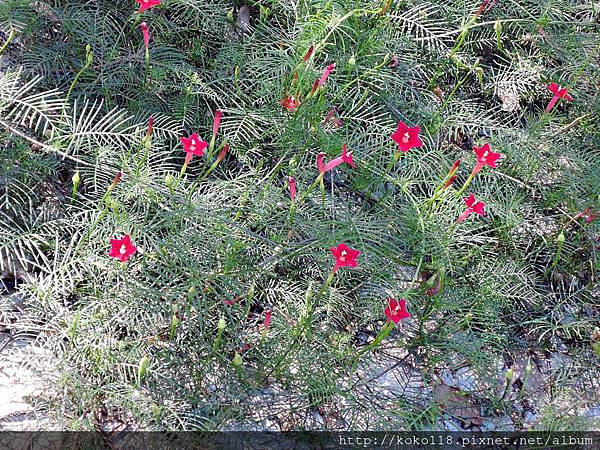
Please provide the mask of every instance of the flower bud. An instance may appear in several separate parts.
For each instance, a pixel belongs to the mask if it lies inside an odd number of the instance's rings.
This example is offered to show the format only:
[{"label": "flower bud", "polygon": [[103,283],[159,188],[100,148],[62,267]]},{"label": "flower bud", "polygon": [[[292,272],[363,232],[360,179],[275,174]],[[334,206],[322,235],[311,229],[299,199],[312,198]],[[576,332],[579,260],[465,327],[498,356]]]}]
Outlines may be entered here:
[{"label": "flower bud", "polygon": [[505,375],[506,380],[512,380],[514,376],[514,373],[512,369],[508,369]]},{"label": "flower bud", "polygon": [[138,382],[141,382],[145,375],[149,366],[149,359],[147,355],[145,355],[140,361],[138,367]]},{"label": "flower bud", "polygon": [[494,30],[498,33],[500,33],[502,30],[502,24],[500,20],[496,20],[495,24],[494,25]]},{"label": "flower bud", "polygon": [[312,45],[311,45],[305,54],[303,58],[303,62],[306,63],[310,58],[311,57],[314,50],[314,46]]},{"label": "flower bud", "polygon": [[565,237],[564,233],[561,231],[557,238],[557,241],[560,243],[564,243],[566,238]]},{"label": "flower bud", "polygon": [[175,180],[175,179],[171,174],[167,174],[164,179],[165,183],[168,188],[171,188]]},{"label": "flower bud", "polygon": [[350,67],[351,67],[355,65],[356,64],[356,60],[354,55],[353,55],[349,58],[348,63]]},{"label": "flower bud", "polygon": [[218,322],[217,328],[221,331],[225,329],[226,327],[226,322],[224,318],[222,317],[221,317]]},{"label": "flower bud", "polygon": [[123,174],[120,170],[115,176],[113,179],[111,186],[114,188],[121,180]]},{"label": "flower bud", "polygon": [[228,152],[230,147],[229,144],[226,144],[222,149],[219,154],[217,158],[217,159],[219,162],[223,161],[223,160]]},{"label": "flower bud", "polygon": [[263,5],[260,5],[259,14],[261,20],[267,19],[270,13],[270,8],[267,7]]},{"label": "flower bud", "polygon": [[80,172],[77,170],[72,177],[72,182],[75,190],[78,185],[80,181]]},{"label": "flower bud", "polygon": [[233,364],[235,368],[239,368],[242,366],[243,362],[242,358],[240,354],[236,352],[236,353],[232,361],[232,365]]},{"label": "flower bud", "polygon": [[227,13],[227,18],[228,22],[233,23],[233,9],[230,9]]}]

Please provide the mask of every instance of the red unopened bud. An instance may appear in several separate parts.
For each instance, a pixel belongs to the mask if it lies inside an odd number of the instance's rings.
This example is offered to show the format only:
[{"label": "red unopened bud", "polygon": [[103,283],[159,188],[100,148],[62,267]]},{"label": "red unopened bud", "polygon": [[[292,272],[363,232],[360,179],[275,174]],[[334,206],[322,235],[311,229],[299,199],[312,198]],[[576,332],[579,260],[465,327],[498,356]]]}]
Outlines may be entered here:
[{"label": "red unopened bud", "polygon": [[314,83],[311,89],[310,94],[312,94],[316,91],[319,86],[319,80],[317,79]]},{"label": "red unopened bud", "polygon": [[153,116],[150,116],[149,118],[147,131],[145,137],[146,140],[150,138],[153,132]]},{"label": "red unopened bud", "polygon": [[448,174],[449,176],[453,176],[458,169],[462,160],[459,159],[455,161]]},{"label": "red unopened bud", "polygon": [[447,189],[448,187],[454,183],[457,178],[457,176],[453,176],[449,178],[444,185],[443,189]]},{"label": "red unopened bud", "polygon": [[223,114],[221,110],[216,110],[215,115],[213,123],[213,132],[212,137],[214,140],[216,136],[221,122],[222,116]]},{"label": "red unopened bud", "polygon": [[314,50],[314,46],[311,45],[307,51],[303,58],[303,61],[304,63],[308,61],[312,55]]},{"label": "red unopened bud", "polygon": [[122,173],[120,170],[115,176],[111,185],[113,187],[114,187],[121,181]]},{"label": "red unopened bud", "polygon": [[267,330],[269,329],[272,317],[272,312],[271,310],[267,310],[265,313],[264,326],[266,331]]},{"label": "red unopened bud", "polygon": [[219,154],[217,158],[217,159],[220,163],[225,157],[230,148],[229,144],[226,144],[222,149]]}]

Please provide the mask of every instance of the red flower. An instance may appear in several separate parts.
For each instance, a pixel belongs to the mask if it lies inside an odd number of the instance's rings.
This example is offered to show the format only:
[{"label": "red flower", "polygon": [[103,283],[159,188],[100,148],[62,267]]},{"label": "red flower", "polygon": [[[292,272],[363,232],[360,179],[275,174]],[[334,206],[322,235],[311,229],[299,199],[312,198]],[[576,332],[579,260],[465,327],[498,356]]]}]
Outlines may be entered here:
[{"label": "red flower", "polygon": [[467,208],[459,217],[458,222],[461,222],[465,220],[473,213],[475,213],[481,216],[485,216],[484,207],[485,209],[485,203],[478,201],[476,202],[475,196],[472,193],[469,197],[464,199]]},{"label": "red flower", "polygon": [[300,105],[300,101],[296,100],[294,96],[289,96],[286,94],[282,100],[281,99],[280,103],[283,107],[289,111],[294,112]]},{"label": "red flower", "polygon": [[568,90],[567,88],[563,88],[555,83],[554,82],[549,85],[548,84],[548,89],[556,96],[557,96],[562,99],[564,99],[568,101],[572,101],[573,100],[572,96],[568,94]]},{"label": "red flower", "polygon": [[344,162],[349,164],[352,168],[356,168],[356,164],[354,163],[352,153],[347,151],[347,146],[345,143],[343,146],[342,153],[340,156],[330,161],[325,165],[324,170],[326,172],[331,170],[335,168]]},{"label": "red flower", "polygon": [[412,148],[417,148],[422,146],[423,144],[419,137],[420,127],[408,127],[403,121],[399,121],[397,129],[390,137],[398,144],[398,150],[406,153]]},{"label": "red flower", "polygon": [[193,133],[189,138],[181,137],[180,139],[183,145],[184,150],[187,154],[185,159],[190,161],[193,155],[199,156],[203,156],[204,152],[208,145],[208,143],[204,141],[201,141],[197,133]]},{"label": "red flower", "polygon": [[327,66],[324,72],[318,81],[318,87],[323,87],[330,74],[334,69],[335,67],[335,63],[332,63]]},{"label": "red flower", "polygon": [[213,128],[212,139],[214,140],[216,137],[218,130],[219,129],[222,117],[223,114],[221,110],[216,110],[215,115],[213,123]]},{"label": "red flower", "polygon": [[583,217],[586,222],[589,223],[593,222],[600,214],[600,212],[598,212],[594,213],[591,208],[586,208],[585,210],[575,216],[574,219],[578,219]]},{"label": "red flower", "polygon": [[328,78],[330,74],[334,69],[335,67],[335,63],[332,63],[327,66],[323,73],[321,77],[315,81],[311,90],[311,94],[313,93],[319,88],[323,87]]},{"label": "red flower", "polygon": [[552,83],[548,85],[548,88],[554,95],[552,99],[549,103],[545,110],[547,113],[551,111],[559,99],[563,99],[568,101],[572,101],[573,97],[568,94],[568,88],[563,88],[556,84],[557,83],[552,82]]},{"label": "red flower", "polygon": [[292,203],[295,199],[296,195],[296,182],[294,177],[290,176],[288,178],[288,186],[290,194],[290,196]]},{"label": "red flower", "polygon": [[140,25],[141,30],[142,30],[145,49],[148,50],[149,46],[150,36],[147,23],[143,21]]},{"label": "red flower", "polygon": [[406,308],[406,300],[402,299],[398,301],[392,298],[388,298],[388,305],[384,312],[388,320],[388,322],[391,321],[397,324],[403,319],[409,318],[412,316],[408,312]]},{"label": "red flower", "polygon": [[148,9],[161,4],[161,0],[136,0],[136,2],[140,4],[139,11],[137,12],[141,13]]},{"label": "red flower", "polygon": [[503,156],[499,153],[492,152],[488,143],[487,143],[480,147],[473,146],[473,150],[477,157],[477,163],[473,171],[472,175],[476,174],[486,165],[492,168],[496,168],[496,162]]},{"label": "red flower", "polygon": [[130,235],[126,235],[121,239],[111,239],[110,243],[111,245],[111,249],[109,253],[110,257],[118,259],[123,262],[127,262],[131,256],[137,252],[137,248],[131,243]]},{"label": "red flower", "polygon": [[360,251],[351,249],[345,244],[341,243],[336,247],[331,247],[330,250],[335,259],[335,264],[333,270],[335,272],[342,267],[346,267],[355,268],[358,264],[357,259],[360,255]]}]

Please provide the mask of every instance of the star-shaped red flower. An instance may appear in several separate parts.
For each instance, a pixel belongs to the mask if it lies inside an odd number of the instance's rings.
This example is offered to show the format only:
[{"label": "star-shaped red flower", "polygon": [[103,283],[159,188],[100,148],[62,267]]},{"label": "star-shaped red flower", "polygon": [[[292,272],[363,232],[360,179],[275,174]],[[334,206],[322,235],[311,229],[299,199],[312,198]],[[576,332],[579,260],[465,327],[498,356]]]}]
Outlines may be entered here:
[{"label": "star-shaped red flower", "polygon": [[485,216],[484,208],[486,207],[485,203],[480,201],[476,201],[475,197],[472,193],[469,197],[464,199],[467,208],[460,216],[458,220],[460,222],[465,221],[473,212],[481,216]]},{"label": "star-shaped red flower", "polygon": [[330,161],[325,165],[323,170],[326,172],[332,170],[344,162],[348,164],[353,168],[356,168],[356,164],[353,160],[352,152],[347,151],[347,145],[343,144],[342,152],[340,156],[337,157]]},{"label": "star-shaped red flower", "polygon": [[118,259],[123,262],[127,262],[132,255],[138,251],[136,247],[131,243],[130,235],[126,235],[121,239],[111,239],[110,243],[111,247],[109,254],[110,257]]},{"label": "star-shaped red flower", "polygon": [[180,139],[183,145],[185,153],[188,153],[188,156],[194,155],[199,156],[203,156],[205,150],[208,146],[208,143],[204,141],[201,141],[197,133],[193,133],[189,138],[181,137]]},{"label": "star-shaped red flower", "polygon": [[399,121],[397,129],[390,137],[398,144],[398,150],[406,153],[412,148],[417,148],[422,146],[423,144],[419,137],[420,127],[416,126],[412,127],[407,126],[403,121]]},{"label": "star-shaped red flower", "polygon": [[289,111],[293,112],[300,106],[300,102],[292,95],[293,96],[290,96],[286,94],[282,100],[281,99],[280,103],[283,107]]},{"label": "star-shaped red flower", "polygon": [[491,168],[496,168],[496,162],[503,156],[499,153],[492,152],[489,143],[487,143],[480,147],[473,146],[473,150],[477,157],[477,164],[474,170],[475,173],[479,172],[485,164]]},{"label": "star-shaped red flower", "polygon": [[568,95],[568,90],[567,88],[563,88],[555,83],[553,82],[548,85],[548,88],[553,94],[561,99],[564,99],[568,101],[572,101],[573,97],[569,94]]},{"label": "star-shaped red flower", "polygon": [[406,308],[406,302],[403,298],[398,301],[392,298],[388,298],[388,304],[384,312],[388,320],[388,322],[391,321],[397,324],[403,319],[412,317]]},{"label": "star-shaped red flower", "polygon": [[141,13],[148,9],[161,4],[161,0],[136,0],[136,2],[140,4],[139,11],[137,12]]},{"label": "star-shaped red flower", "polygon": [[545,112],[549,113],[554,107],[560,98],[567,101],[572,101],[573,97],[568,94],[568,89],[560,86],[553,82],[548,85],[548,89],[554,94],[553,97],[547,106]]},{"label": "star-shaped red flower", "polygon": [[334,272],[336,272],[339,268],[344,267],[356,268],[358,264],[357,259],[360,255],[360,251],[349,248],[346,244],[341,243],[336,247],[331,247],[330,250],[335,259]]}]

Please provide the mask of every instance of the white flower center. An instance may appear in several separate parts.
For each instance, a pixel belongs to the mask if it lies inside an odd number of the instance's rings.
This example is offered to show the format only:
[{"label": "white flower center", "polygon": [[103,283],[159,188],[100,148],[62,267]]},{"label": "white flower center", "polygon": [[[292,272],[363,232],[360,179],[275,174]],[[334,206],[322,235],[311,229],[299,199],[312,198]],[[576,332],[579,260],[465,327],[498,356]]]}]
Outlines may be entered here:
[{"label": "white flower center", "polygon": [[410,135],[409,132],[405,132],[402,138],[402,142],[404,143],[408,143],[410,139]]},{"label": "white flower center", "polygon": [[483,155],[483,158],[487,158],[487,157],[489,154],[488,150],[487,152],[486,150]]},{"label": "white flower center", "polygon": [[126,246],[124,243],[120,248],[119,252],[121,255],[125,254],[127,250],[126,251]]},{"label": "white flower center", "polygon": [[190,150],[193,151],[195,151],[196,147],[195,143],[193,141],[190,146]]}]

